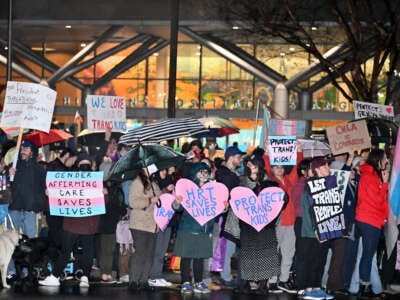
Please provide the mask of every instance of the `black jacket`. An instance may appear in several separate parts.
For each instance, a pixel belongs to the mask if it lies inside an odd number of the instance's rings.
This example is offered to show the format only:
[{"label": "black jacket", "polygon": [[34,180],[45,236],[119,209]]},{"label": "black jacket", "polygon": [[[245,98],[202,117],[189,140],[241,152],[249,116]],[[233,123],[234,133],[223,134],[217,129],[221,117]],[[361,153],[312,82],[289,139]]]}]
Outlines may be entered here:
[{"label": "black jacket", "polygon": [[36,162],[36,158],[32,158],[27,160],[18,160],[16,168],[17,169],[12,186],[12,202],[9,207],[10,210],[20,210],[37,212],[42,211],[46,208],[47,196],[45,195],[46,185],[46,173],[43,167]]}]

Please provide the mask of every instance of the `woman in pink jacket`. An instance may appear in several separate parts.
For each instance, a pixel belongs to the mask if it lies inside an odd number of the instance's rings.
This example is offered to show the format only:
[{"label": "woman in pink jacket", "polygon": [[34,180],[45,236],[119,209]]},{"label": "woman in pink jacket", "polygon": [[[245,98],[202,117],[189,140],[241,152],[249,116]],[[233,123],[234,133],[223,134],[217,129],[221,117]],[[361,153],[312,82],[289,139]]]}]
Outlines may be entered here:
[{"label": "woman in pink jacket", "polygon": [[384,151],[379,149],[373,149],[370,153],[365,164],[359,167],[361,175],[358,190],[358,195],[355,218],[357,222],[357,226],[363,241],[362,245],[363,249],[359,270],[360,278],[360,298],[366,298],[373,297],[373,293],[371,289],[370,279],[372,259],[377,249],[381,231],[384,226],[388,216],[388,186],[389,172],[386,168],[388,163],[387,157]]}]

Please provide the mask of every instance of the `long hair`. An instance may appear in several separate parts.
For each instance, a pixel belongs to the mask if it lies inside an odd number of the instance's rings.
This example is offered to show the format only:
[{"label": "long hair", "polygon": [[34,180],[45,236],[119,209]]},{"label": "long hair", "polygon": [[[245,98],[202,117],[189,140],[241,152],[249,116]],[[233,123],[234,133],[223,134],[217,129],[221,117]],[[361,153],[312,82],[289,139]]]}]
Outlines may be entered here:
[{"label": "long hair", "polygon": [[149,190],[150,190],[151,186],[151,180],[152,182],[151,176],[147,176],[147,175],[143,169],[141,168],[139,171],[138,175],[143,185],[144,190],[143,191],[145,192]]},{"label": "long hair", "polygon": [[380,161],[384,158],[385,154],[385,151],[381,149],[372,149],[367,158],[366,163],[372,166],[375,171],[381,179],[382,180],[381,174]]},{"label": "long hair", "polygon": [[248,162],[251,162],[254,166],[258,167],[258,171],[256,181],[259,182],[263,181],[265,176],[265,171],[264,169],[265,165],[264,160],[260,157],[252,155],[252,156],[248,158],[249,159],[245,161],[245,166],[244,175],[248,177],[250,177],[251,173],[251,171],[249,167],[247,165]]},{"label": "long hair", "polygon": [[311,159],[304,159],[300,161],[297,167],[297,173],[299,177],[304,177],[303,170],[307,176],[308,171],[311,167]]}]

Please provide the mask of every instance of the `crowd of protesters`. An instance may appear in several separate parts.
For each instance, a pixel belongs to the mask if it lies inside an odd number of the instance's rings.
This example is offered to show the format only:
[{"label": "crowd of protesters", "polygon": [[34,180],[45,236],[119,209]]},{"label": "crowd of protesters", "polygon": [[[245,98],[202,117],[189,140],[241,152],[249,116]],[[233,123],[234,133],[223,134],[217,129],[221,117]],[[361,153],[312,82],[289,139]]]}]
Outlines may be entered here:
[{"label": "crowd of protesters", "polygon": [[[38,280],[41,286],[59,286],[68,276],[65,267],[69,261],[74,260],[75,271],[81,287],[89,287],[94,271],[99,269],[99,280],[106,283],[126,282],[132,291],[149,290],[180,285],[181,292],[185,294],[231,289],[241,293],[286,293],[297,294],[304,299],[332,299],[338,294],[357,294],[363,298],[385,298],[384,289],[395,280],[394,253],[385,253],[382,230],[386,226],[388,215],[388,188],[391,154],[378,149],[332,157],[304,158],[300,144],[297,145],[297,162],[295,166],[271,165],[266,145],[242,152],[236,144],[220,150],[214,138],[208,138],[204,147],[200,139],[182,145],[182,152],[188,157],[183,164],[152,173],[144,166],[133,180],[116,182],[107,178],[111,168],[130,148],[111,138],[110,132],[106,132],[104,142],[89,153],[84,147],[66,147],[57,151],[54,159],[47,162],[38,159],[38,147],[30,141],[22,141],[16,168],[5,165],[3,151],[1,167],[14,179],[10,187],[9,214],[15,227],[30,238],[40,235],[46,236],[59,250],[58,259],[53,263],[51,274]],[[200,187],[212,180],[225,184],[229,191],[238,186],[249,187],[256,195],[265,187],[279,187],[285,192],[284,205],[277,218],[259,231],[236,217],[226,201],[223,213],[201,226],[181,205],[182,197],[177,195],[172,205],[175,214],[165,231],[160,231],[153,218],[153,212],[162,193],[174,193],[175,183],[181,178],[188,178]],[[103,171],[106,214],[86,217],[60,217],[50,215],[46,189],[46,171]],[[310,204],[310,192],[307,186],[307,180],[329,176],[331,168],[350,171],[350,178],[342,205],[347,230],[343,237],[327,240],[319,240]],[[180,257],[181,283],[167,281],[163,275],[166,257]],[[8,270],[9,281],[15,276],[15,267],[11,261]]]}]

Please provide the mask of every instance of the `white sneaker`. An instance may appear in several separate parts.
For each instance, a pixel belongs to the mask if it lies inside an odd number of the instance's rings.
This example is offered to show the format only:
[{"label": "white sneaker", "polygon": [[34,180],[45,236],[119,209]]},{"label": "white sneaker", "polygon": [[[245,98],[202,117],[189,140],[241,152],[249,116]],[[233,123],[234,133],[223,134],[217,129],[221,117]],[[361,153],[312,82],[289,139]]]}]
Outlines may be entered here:
[{"label": "white sneaker", "polygon": [[156,287],[168,287],[172,286],[172,283],[165,280],[166,279],[160,278],[162,279],[148,279],[148,282],[149,286]]},{"label": "white sneaker", "polygon": [[38,281],[39,285],[44,286],[51,286],[56,287],[60,286],[60,283],[59,278],[58,278],[51,274],[52,275],[47,276],[44,280],[40,280]]},{"label": "white sneaker", "polygon": [[79,286],[82,287],[89,287],[89,280],[87,276],[82,276],[80,279],[80,281]]},{"label": "white sneaker", "polygon": [[123,283],[129,283],[129,275],[127,274],[128,275],[124,275],[119,278],[119,281]]}]

